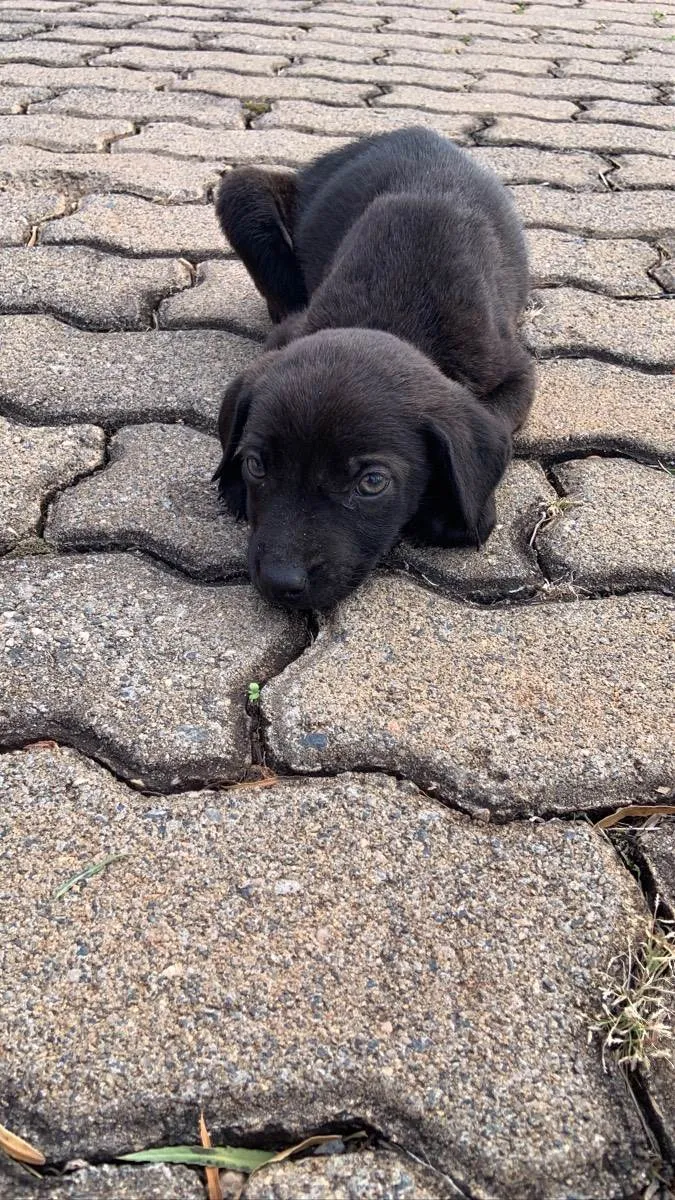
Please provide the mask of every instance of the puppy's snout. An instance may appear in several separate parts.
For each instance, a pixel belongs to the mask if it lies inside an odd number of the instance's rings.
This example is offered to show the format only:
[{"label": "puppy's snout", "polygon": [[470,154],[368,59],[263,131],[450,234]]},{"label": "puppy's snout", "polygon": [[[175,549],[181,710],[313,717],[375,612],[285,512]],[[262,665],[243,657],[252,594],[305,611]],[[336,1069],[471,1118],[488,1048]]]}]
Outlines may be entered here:
[{"label": "puppy's snout", "polygon": [[306,570],[302,567],[293,564],[272,561],[263,558],[259,570],[259,580],[261,588],[270,596],[287,603],[298,602],[307,591],[308,579]]}]

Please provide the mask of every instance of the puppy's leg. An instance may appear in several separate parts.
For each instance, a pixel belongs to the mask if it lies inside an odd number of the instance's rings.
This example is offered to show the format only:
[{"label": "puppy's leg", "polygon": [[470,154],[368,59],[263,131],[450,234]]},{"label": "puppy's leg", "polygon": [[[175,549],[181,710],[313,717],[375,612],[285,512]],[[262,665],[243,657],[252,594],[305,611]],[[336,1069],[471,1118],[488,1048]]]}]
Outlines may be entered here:
[{"label": "puppy's leg", "polygon": [[482,402],[505,421],[512,433],[517,431],[524,423],[533,401],[535,388],[535,371],[534,362],[523,349],[518,357],[513,369],[497,388],[482,398]]},{"label": "puppy's leg", "polygon": [[294,172],[265,170],[253,166],[233,170],[224,176],[216,195],[216,212],[221,228],[246,267],[258,290],[266,300],[272,321],[278,323],[291,313],[303,308],[307,302],[307,293],[301,269],[293,249],[293,230],[296,196],[296,178]]}]

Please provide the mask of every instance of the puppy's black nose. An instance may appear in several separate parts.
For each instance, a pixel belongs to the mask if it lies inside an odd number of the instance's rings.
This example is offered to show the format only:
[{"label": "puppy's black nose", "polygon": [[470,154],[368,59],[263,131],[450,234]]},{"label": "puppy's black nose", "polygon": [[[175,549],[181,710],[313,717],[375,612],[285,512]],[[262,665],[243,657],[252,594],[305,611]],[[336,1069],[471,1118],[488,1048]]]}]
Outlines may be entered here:
[{"label": "puppy's black nose", "polygon": [[297,601],[306,590],[308,582],[307,574],[304,568],[289,564],[265,560],[260,564],[259,579],[261,588],[270,595],[282,601]]}]

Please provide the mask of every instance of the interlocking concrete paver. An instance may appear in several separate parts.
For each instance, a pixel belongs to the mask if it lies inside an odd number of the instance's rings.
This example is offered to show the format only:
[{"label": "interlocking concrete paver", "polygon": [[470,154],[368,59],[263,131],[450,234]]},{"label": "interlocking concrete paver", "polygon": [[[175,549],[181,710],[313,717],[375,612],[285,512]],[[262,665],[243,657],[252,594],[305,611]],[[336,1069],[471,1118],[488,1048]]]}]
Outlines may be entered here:
[{"label": "interlocking concrete paver", "polygon": [[559,485],[574,505],[565,509],[538,532],[537,547],[550,578],[568,577],[579,587],[593,591],[636,587],[671,588],[675,585],[675,479],[666,469],[644,466],[626,460],[591,457],[555,465],[552,470]]},{"label": "interlocking concrete paver", "polygon": [[170,84],[175,76],[169,72],[148,72],[118,67],[58,67],[42,66],[31,63],[14,63],[0,66],[0,84],[33,86],[60,89],[70,87],[84,87],[89,86],[138,91],[153,90]]},{"label": "interlocking concrete paver", "polygon": [[42,506],[55,491],[72,483],[77,477],[102,465],[104,461],[105,437],[102,429],[90,425],[70,426],[56,428],[23,426],[0,417],[0,553],[5,553],[36,534],[42,519]]},{"label": "interlocking concrete paver", "polygon": [[[563,120],[573,115],[577,110],[576,105],[564,100],[539,100],[531,95],[491,92],[483,94],[462,92],[457,93],[407,86],[394,86],[388,93],[374,100],[376,107],[417,108],[421,114],[430,111],[441,113],[453,112],[477,114],[484,117],[503,114],[525,114],[542,119],[553,120]],[[402,114],[398,114],[401,124],[407,120]]]},{"label": "interlocking concrete paver", "polygon": [[561,150],[581,150],[600,151],[613,154],[628,151],[650,152],[654,154],[668,156],[672,154],[672,137],[664,131],[613,123],[587,123],[583,125],[576,123],[545,122],[517,117],[501,117],[480,135],[489,144],[520,144],[559,148]]},{"label": "interlocking concrete paver", "polygon": [[585,238],[576,234],[540,229],[530,231],[527,238],[530,254],[530,271],[533,286],[569,285],[577,287],[587,287],[618,297],[661,296],[661,288],[647,273],[659,263],[659,253],[643,241]]},{"label": "interlocking concrete paver", "polygon": [[64,246],[39,246],[32,249],[0,249],[0,310],[5,313],[51,313],[87,328],[110,329],[150,329],[153,312],[161,300],[180,289],[191,286],[191,273],[187,264],[175,261],[146,259],[133,261],[88,248]]},{"label": "interlocking concrete paver", "polygon": [[128,155],[139,153],[163,154],[206,159],[216,159],[238,165],[245,163],[266,163],[296,166],[308,163],[317,156],[347,143],[347,138],[304,134],[293,131],[239,131],[203,130],[178,123],[164,122],[145,126],[136,137],[124,139],[114,144],[113,154]]},{"label": "interlocking concrete paver", "polygon": [[138,25],[131,29],[119,29],[111,30],[83,27],[70,27],[53,30],[38,35],[37,41],[58,41],[66,43],[86,43],[95,45],[99,51],[102,45],[114,48],[127,45],[146,46],[162,48],[194,49],[197,44],[196,39],[188,34],[166,30],[148,30],[142,25]]},{"label": "interlocking concrete paver", "polygon": [[373,63],[368,66],[310,59],[289,67],[288,76],[325,78],[353,82],[366,82],[379,86],[389,86],[395,84],[425,84],[439,89],[450,90],[463,88],[474,81],[472,77],[467,71],[460,69],[460,65],[451,60],[443,73],[439,75],[438,71],[408,66],[391,66],[387,63],[381,64]]},{"label": "interlocking concrete paver", "polygon": [[[299,49],[304,54],[343,61],[370,63],[378,52],[382,52],[383,47],[364,45],[362,34],[354,35],[353,40],[345,41],[346,32],[342,30],[321,29],[314,32],[322,37],[320,41],[301,30],[284,29],[282,38],[272,26],[265,27],[266,37],[250,32],[230,32],[230,28],[235,29],[235,24],[228,23],[227,36],[209,41],[209,46],[217,46],[250,54],[265,53],[266,45],[269,53],[270,37],[274,37],[274,46],[278,53],[286,55],[290,60],[298,55]],[[332,42],[328,39],[331,34],[337,34],[339,39]],[[240,25],[239,30],[245,30],[246,26]]]},{"label": "interlocking concrete paver", "polygon": [[191,72],[189,78],[176,80],[174,91],[203,91],[212,95],[233,96],[244,102],[269,101],[284,99],[309,99],[318,101],[323,105],[358,104],[378,90],[371,84],[340,84],[325,80],[314,80],[308,81],[284,75],[268,76],[242,75],[235,72],[196,70]]},{"label": "interlocking concrete paver", "polygon": [[[182,1166],[172,1167],[162,1164],[154,1164],[140,1167],[102,1165],[95,1167],[82,1167],[70,1173],[50,1179],[46,1185],[40,1186],[38,1194],[48,1196],[50,1200],[203,1200],[204,1190],[198,1173]],[[36,1194],[35,1180],[18,1168],[0,1167],[0,1200],[24,1200]]]},{"label": "interlocking concrete paver", "polygon": [[249,586],[233,585],[227,588],[200,586],[132,554],[95,554],[0,560],[2,659],[0,666],[0,738],[7,744],[55,737],[73,741],[129,777],[142,778],[147,786],[161,789],[198,779],[240,779],[250,762],[251,753],[244,702],[248,680],[270,676],[297,654],[307,638],[303,621],[267,607]]},{"label": "interlocking concrete paver", "polygon": [[35,39],[25,39],[14,43],[0,42],[0,63],[32,63],[58,67],[74,66],[85,63],[89,57],[101,49],[93,43],[76,46],[61,42],[56,43],[42,42]]},{"label": "interlocking concrete paver", "polygon": [[309,1158],[291,1165],[274,1164],[250,1179],[246,1186],[247,1200],[317,1200],[330,1196],[347,1200],[356,1200],[367,1196],[369,1200],[452,1200],[457,1196],[456,1188],[437,1172],[418,1161],[383,1147],[375,1152],[367,1150],[356,1155],[335,1155]]},{"label": "interlocking concrete paver", "polygon": [[93,59],[93,65],[138,68],[151,71],[164,70],[179,73],[197,68],[210,69],[221,69],[256,75],[264,73],[272,75],[280,68],[288,64],[290,60],[284,55],[246,55],[242,53],[223,51],[212,51],[205,49],[186,51],[163,50],[140,46],[123,48]]},{"label": "interlocking concrete paver", "polygon": [[487,810],[502,817],[602,808],[653,796],[653,789],[668,781],[674,747],[669,700],[675,679],[663,647],[672,629],[675,606],[668,597],[640,595],[528,606],[477,609],[428,593],[399,577],[374,580],[344,604],[307,653],[264,689],[263,702],[273,760],[292,771],[343,770],[365,763],[415,779],[472,810]]},{"label": "interlocking concrete paver", "polygon": [[48,114],[0,116],[0,143],[33,146],[48,150],[81,152],[104,150],[113,139],[132,134],[135,128],[131,122],[111,119],[98,120]]},{"label": "interlocking concrete paver", "polygon": [[655,240],[675,230],[675,215],[672,210],[671,197],[667,191],[652,190],[636,193],[618,191],[584,195],[582,204],[579,198],[561,190],[532,186],[515,186],[513,195],[520,214],[526,226],[581,233],[597,238],[632,238],[641,236]]},{"label": "interlocking concrete paver", "polygon": [[517,92],[550,98],[563,98],[580,101],[585,101],[595,97],[604,99],[609,97],[622,101],[650,104],[655,101],[655,89],[644,84],[632,83],[628,84],[604,79],[604,64],[598,66],[598,78],[571,79],[542,76],[531,79],[515,74],[501,71],[501,59],[495,59],[495,69],[482,75],[478,85],[481,91]]},{"label": "interlocking concrete paver", "polygon": [[29,239],[33,226],[54,217],[58,217],[67,210],[67,199],[62,193],[27,187],[21,188],[8,188],[0,187],[0,246],[19,246]]},{"label": "interlocking concrete paver", "polygon": [[239,261],[204,262],[198,265],[194,286],[181,297],[177,295],[168,298],[159,305],[158,320],[160,329],[205,327],[229,329],[246,335],[264,338],[272,329],[266,304],[253,287],[249,275]]},{"label": "interlocking concrete paver", "polygon": [[448,588],[455,594],[478,596],[484,599],[530,592],[543,584],[544,580],[529,541],[540,511],[552,503],[556,495],[539,466],[516,460],[511,465],[497,491],[497,526],[486,544],[480,550],[468,549],[451,551],[429,546],[416,546],[404,541],[392,552],[392,563],[405,569],[411,568],[425,579]]},{"label": "interlocking concrete paver", "polygon": [[616,161],[619,168],[616,179],[621,188],[675,188],[675,160],[655,157],[645,154],[624,154],[618,157]]},{"label": "interlocking concrete paver", "polygon": [[31,104],[30,113],[63,113],[76,116],[114,117],[131,119],[136,122],[168,119],[208,126],[218,126],[230,128],[244,128],[244,114],[238,99],[222,99],[206,94],[188,95],[181,92],[118,92],[111,89],[78,87],[69,89],[44,102]]},{"label": "interlocking concrete paver", "polygon": [[599,297],[577,289],[562,287],[536,292],[533,297],[533,307],[527,315],[524,326],[525,336],[530,348],[538,352],[549,353],[556,350],[578,356],[607,354],[620,361],[658,367],[675,366],[675,339],[673,335],[675,316],[675,305],[664,298],[638,301]]},{"label": "interlocking concrete paver", "polygon": [[520,452],[548,457],[577,452],[616,450],[638,457],[652,459],[675,457],[675,430],[672,419],[673,384],[668,375],[654,375],[591,359],[556,359],[538,364],[535,400],[526,424],[515,440]]},{"label": "interlocking concrete paver", "polygon": [[220,444],[215,438],[183,426],[154,424],[123,428],[111,440],[109,466],[104,471],[58,497],[50,512],[45,531],[46,543],[62,550],[102,549],[138,547],[199,578],[222,579],[246,573],[248,532],[245,523],[238,523],[228,514],[221,513],[212,477],[220,457]]},{"label": "interlocking concrete paver", "polygon": [[[193,204],[161,205],[139,197],[121,194],[91,194],[81,199],[76,210],[69,215],[48,223],[41,230],[40,241],[46,244],[85,244],[133,255],[159,255],[186,256],[191,260],[220,255],[231,251],[218,225],[213,206]],[[0,193],[0,214],[2,210],[2,193]],[[0,241],[4,226],[0,223]]]},{"label": "interlocking concrete paver", "polygon": [[38,176],[48,185],[73,185],[79,190],[98,192],[104,190],[128,192],[147,198],[181,203],[204,200],[208,191],[216,185],[223,169],[223,163],[162,157],[158,154],[139,154],[125,155],[74,153],[56,153],[32,147],[0,146],[0,181],[32,182]]},{"label": "interlocking concrete paver", "polygon": [[466,143],[468,134],[479,128],[480,120],[476,117],[440,112],[423,112],[414,108],[385,111],[375,106],[356,108],[338,107],[295,101],[279,101],[273,105],[270,112],[255,120],[255,129],[295,129],[307,132],[357,137],[395,130],[404,125],[423,125],[444,133],[460,144]]},{"label": "interlocking concrete paver", "polygon": [[47,99],[50,94],[47,89],[22,87],[10,87],[0,85],[0,113],[4,115],[18,114],[24,111],[26,106],[35,101]]},{"label": "interlocking concrete paver", "polygon": [[666,130],[675,130],[675,110],[674,106],[653,104],[647,106],[611,100],[595,100],[588,103],[585,110],[578,115],[577,121],[586,123],[593,121],[615,122],[620,121],[632,125],[643,125]]},{"label": "interlocking concrete paver", "polygon": [[597,155],[589,153],[571,153],[563,156],[558,152],[520,147],[480,147],[469,151],[476,161],[490,168],[507,184],[542,184],[571,189],[603,189],[603,174],[609,169],[607,163]]},{"label": "interlocking concrete paver", "polygon": [[[647,1182],[647,1140],[619,1078],[603,1073],[597,1048],[586,1044],[585,1023],[597,1004],[599,973],[641,927],[647,910],[635,881],[603,838],[586,824],[517,822],[498,831],[444,810],[409,784],[375,775],[279,782],[275,787],[157,797],[140,796],[77,754],[42,751],[2,757],[3,858],[22,892],[22,905],[6,901],[3,924],[7,962],[3,1080],[22,1079],[22,1131],[53,1153],[117,1152],[131,1144],[194,1140],[194,1114],[202,1105],[224,1130],[268,1128],[282,1110],[289,1140],[347,1108],[418,1154],[433,1145],[433,1163],[465,1190],[512,1199],[529,1193],[550,1200],[567,1188],[605,1198]],[[55,902],[53,891],[81,867],[115,852],[127,854],[103,875]]]},{"label": "interlocking concrete paver", "polygon": [[91,420],[108,426],[140,421],[184,420],[210,430],[214,429],[222,395],[227,383],[259,353],[259,345],[237,335],[219,331],[154,331],[146,333],[86,333],[45,316],[0,317],[0,401],[10,413],[31,421]]}]

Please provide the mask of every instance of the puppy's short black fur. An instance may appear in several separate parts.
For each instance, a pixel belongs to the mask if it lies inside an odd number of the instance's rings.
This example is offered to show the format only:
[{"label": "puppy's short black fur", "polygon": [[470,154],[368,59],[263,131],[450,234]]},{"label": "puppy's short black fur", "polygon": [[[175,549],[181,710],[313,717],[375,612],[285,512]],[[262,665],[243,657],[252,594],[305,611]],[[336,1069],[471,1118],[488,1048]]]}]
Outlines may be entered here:
[{"label": "puppy's short black fur", "polygon": [[261,358],[227,388],[218,422],[224,457],[217,473],[222,498],[236,516],[248,516],[251,527],[249,566],[253,582],[270,598],[290,607],[326,609],[352,589],[402,534],[448,547],[482,543],[495,525],[494,490],[510,458],[512,433],[526,417],[533,393],[533,364],[518,340],[517,325],[528,291],[527,256],[521,227],[511,200],[497,178],[449,141],[426,129],[412,128],[363,140],[322,157],[299,174],[244,168],[226,174],[215,202],[220,223],[266,301],[276,327]]}]

